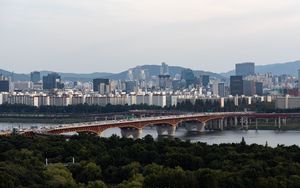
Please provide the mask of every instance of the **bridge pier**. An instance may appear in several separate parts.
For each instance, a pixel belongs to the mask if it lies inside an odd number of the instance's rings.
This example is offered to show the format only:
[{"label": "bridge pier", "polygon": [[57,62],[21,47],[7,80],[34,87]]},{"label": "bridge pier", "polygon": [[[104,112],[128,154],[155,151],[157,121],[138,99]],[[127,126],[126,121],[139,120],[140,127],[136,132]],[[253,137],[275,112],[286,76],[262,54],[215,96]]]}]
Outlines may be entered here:
[{"label": "bridge pier", "polygon": [[176,126],[169,126],[168,131],[168,135],[171,136],[175,136],[176,128]]},{"label": "bridge pier", "polygon": [[219,127],[218,125],[219,130],[223,130],[224,128],[223,119],[219,119]]},{"label": "bridge pier", "polygon": [[157,125],[156,127],[158,135],[159,136],[164,135],[164,134],[166,131],[169,136],[174,136],[176,131],[176,126],[164,125]]},{"label": "bridge pier", "polygon": [[242,130],[244,127],[244,118],[242,116],[240,120],[241,128]]},{"label": "bridge pier", "polygon": [[142,134],[142,129],[133,128],[129,127],[127,128],[126,126],[125,128],[121,128],[121,133],[122,137],[126,138],[130,138],[128,137],[132,136],[134,140],[135,139],[141,138]]},{"label": "bridge pier", "polygon": [[246,116],[245,118],[245,130],[248,130],[249,124],[249,120]]},{"label": "bridge pier", "polygon": [[283,125],[287,125],[287,118],[286,117],[282,119]]},{"label": "bridge pier", "polygon": [[255,122],[256,130],[258,130],[258,119],[256,117]]},{"label": "bridge pier", "polygon": [[205,132],[206,122],[204,122],[198,125],[197,126],[197,131],[200,132]]},{"label": "bridge pier", "polygon": [[278,129],[281,129],[281,117],[279,117],[278,120]]},{"label": "bridge pier", "polygon": [[226,118],[224,118],[224,126],[227,127],[228,125],[228,119]]},{"label": "bridge pier", "polygon": [[246,117],[241,117],[241,121],[240,119],[241,125],[241,129],[249,130],[248,129],[248,118]]},{"label": "bridge pier", "polygon": [[238,119],[236,115],[234,118],[234,125],[237,126],[238,124]]}]

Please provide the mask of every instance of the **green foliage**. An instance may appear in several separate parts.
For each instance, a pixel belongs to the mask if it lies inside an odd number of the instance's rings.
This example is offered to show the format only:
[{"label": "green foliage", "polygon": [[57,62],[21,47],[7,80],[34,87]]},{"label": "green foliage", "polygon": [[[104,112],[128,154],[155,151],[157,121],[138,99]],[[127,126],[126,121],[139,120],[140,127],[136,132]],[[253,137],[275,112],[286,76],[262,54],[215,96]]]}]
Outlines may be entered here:
[{"label": "green foliage", "polygon": [[58,188],[67,187],[65,188],[71,187],[75,187],[75,185],[76,185],[71,173],[70,172],[63,164],[50,164],[46,169],[44,172],[45,178],[46,179],[45,182],[46,186],[50,188]]},{"label": "green foliage", "polygon": [[98,180],[94,181],[92,181],[88,182],[87,188],[107,188],[106,184],[102,181]]},{"label": "green foliage", "polygon": [[[73,187],[102,188],[111,187],[122,188],[133,187],[137,188],[144,187],[167,187],[212,188],[216,187],[229,188],[247,188],[282,187],[293,188],[300,187],[300,149],[297,145],[287,147],[280,145],[274,148],[254,144],[248,145],[244,142],[237,144],[208,145],[204,143],[196,143],[184,142],[177,139],[156,141],[150,136],[137,140],[121,138],[114,136],[107,138],[102,138],[89,135],[78,135],[67,140],[63,137],[27,138],[18,136],[8,137],[0,137],[0,187]],[[48,167],[44,164],[46,157],[48,161]],[[71,163],[74,156],[75,164]]]}]

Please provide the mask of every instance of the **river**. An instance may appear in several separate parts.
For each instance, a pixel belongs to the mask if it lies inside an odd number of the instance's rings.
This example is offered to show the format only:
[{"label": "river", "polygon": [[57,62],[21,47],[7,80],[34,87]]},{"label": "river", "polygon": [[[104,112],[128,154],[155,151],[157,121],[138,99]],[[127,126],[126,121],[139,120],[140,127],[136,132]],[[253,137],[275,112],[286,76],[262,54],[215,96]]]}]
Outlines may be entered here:
[{"label": "river", "polygon": [[[238,143],[244,138],[247,144],[251,144],[254,143],[263,145],[267,142],[269,146],[275,147],[279,144],[289,146],[294,144],[300,146],[300,130],[283,131],[273,130],[247,130],[249,131],[241,130],[235,130],[213,131],[207,131],[203,133],[193,132],[187,132],[184,127],[179,127],[176,131],[175,138],[178,138],[182,140],[189,140],[192,142],[198,142],[196,141],[205,142],[208,144],[233,143]],[[0,123],[0,130],[5,130],[10,129],[13,127],[21,127],[25,128],[25,127],[29,128],[32,126],[38,127],[45,126],[45,124],[35,124],[13,123]],[[120,128],[114,128],[112,129],[108,129],[102,133],[102,137],[109,137],[114,134],[121,136]],[[152,135],[156,140],[158,136],[157,132],[155,127],[148,127],[143,130],[142,137],[148,134]]]}]

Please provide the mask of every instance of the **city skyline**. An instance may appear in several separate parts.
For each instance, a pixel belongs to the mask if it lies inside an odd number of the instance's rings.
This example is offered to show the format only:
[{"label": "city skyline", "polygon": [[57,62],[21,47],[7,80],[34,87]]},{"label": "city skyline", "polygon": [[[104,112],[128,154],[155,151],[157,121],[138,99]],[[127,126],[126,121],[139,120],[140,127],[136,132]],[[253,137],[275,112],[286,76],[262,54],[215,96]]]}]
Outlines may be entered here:
[{"label": "city skyline", "polygon": [[300,45],[298,38],[300,15],[298,9],[300,2],[272,0],[260,1],[247,0],[242,2],[232,0],[228,1],[216,1],[201,0],[177,1],[165,0],[157,2],[148,0],[142,1],[128,0],[94,1],[72,1],[66,0],[44,1],[30,0],[25,2],[18,0],[2,0],[0,4],[0,56],[1,68],[16,72],[30,72],[34,70],[46,70],[68,72],[109,72],[118,72],[143,64],[159,64],[164,61],[171,65],[178,66],[183,65],[193,69],[217,72],[226,72],[234,68],[234,64],[251,61],[257,65],[286,62],[300,59],[298,52]]}]

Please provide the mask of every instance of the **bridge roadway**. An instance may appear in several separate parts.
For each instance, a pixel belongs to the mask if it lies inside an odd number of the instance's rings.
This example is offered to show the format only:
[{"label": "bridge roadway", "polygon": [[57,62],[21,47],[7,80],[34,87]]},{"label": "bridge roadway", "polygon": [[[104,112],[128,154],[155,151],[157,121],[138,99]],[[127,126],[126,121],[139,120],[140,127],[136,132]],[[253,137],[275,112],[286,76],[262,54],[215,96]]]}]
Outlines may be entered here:
[{"label": "bridge roadway", "polygon": [[[266,113],[244,112],[223,112],[221,113],[200,113],[179,115],[175,115],[152,117],[137,118],[128,120],[120,120],[98,121],[86,123],[63,124],[55,127],[44,128],[26,131],[21,133],[27,135],[37,134],[50,135],[56,135],[68,133],[81,132],[89,132],[97,134],[100,136],[103,131],[110,128],[120,128],[123,137],[128,137],[139,138],[142,133],[142,129],[148,126],[155,126],[159,135],[166,133],[169,135],[175,135],[176,127],[185,122],[185,127],[188,131],[195,130],[202,132],[206,129],[215,130],[223,130],[224,126],[227,127],[228,125],[237,127],[239,125],[243,128],[247,129],[249,124],[254,120],[257,128],[258,119],[270,119],[274,120],[274,124],[280,128],[282,124],[286,126],[287,118],[300,118],[300,113]],[[198,122],[195,124],[188,124],[188,122]]]}]

